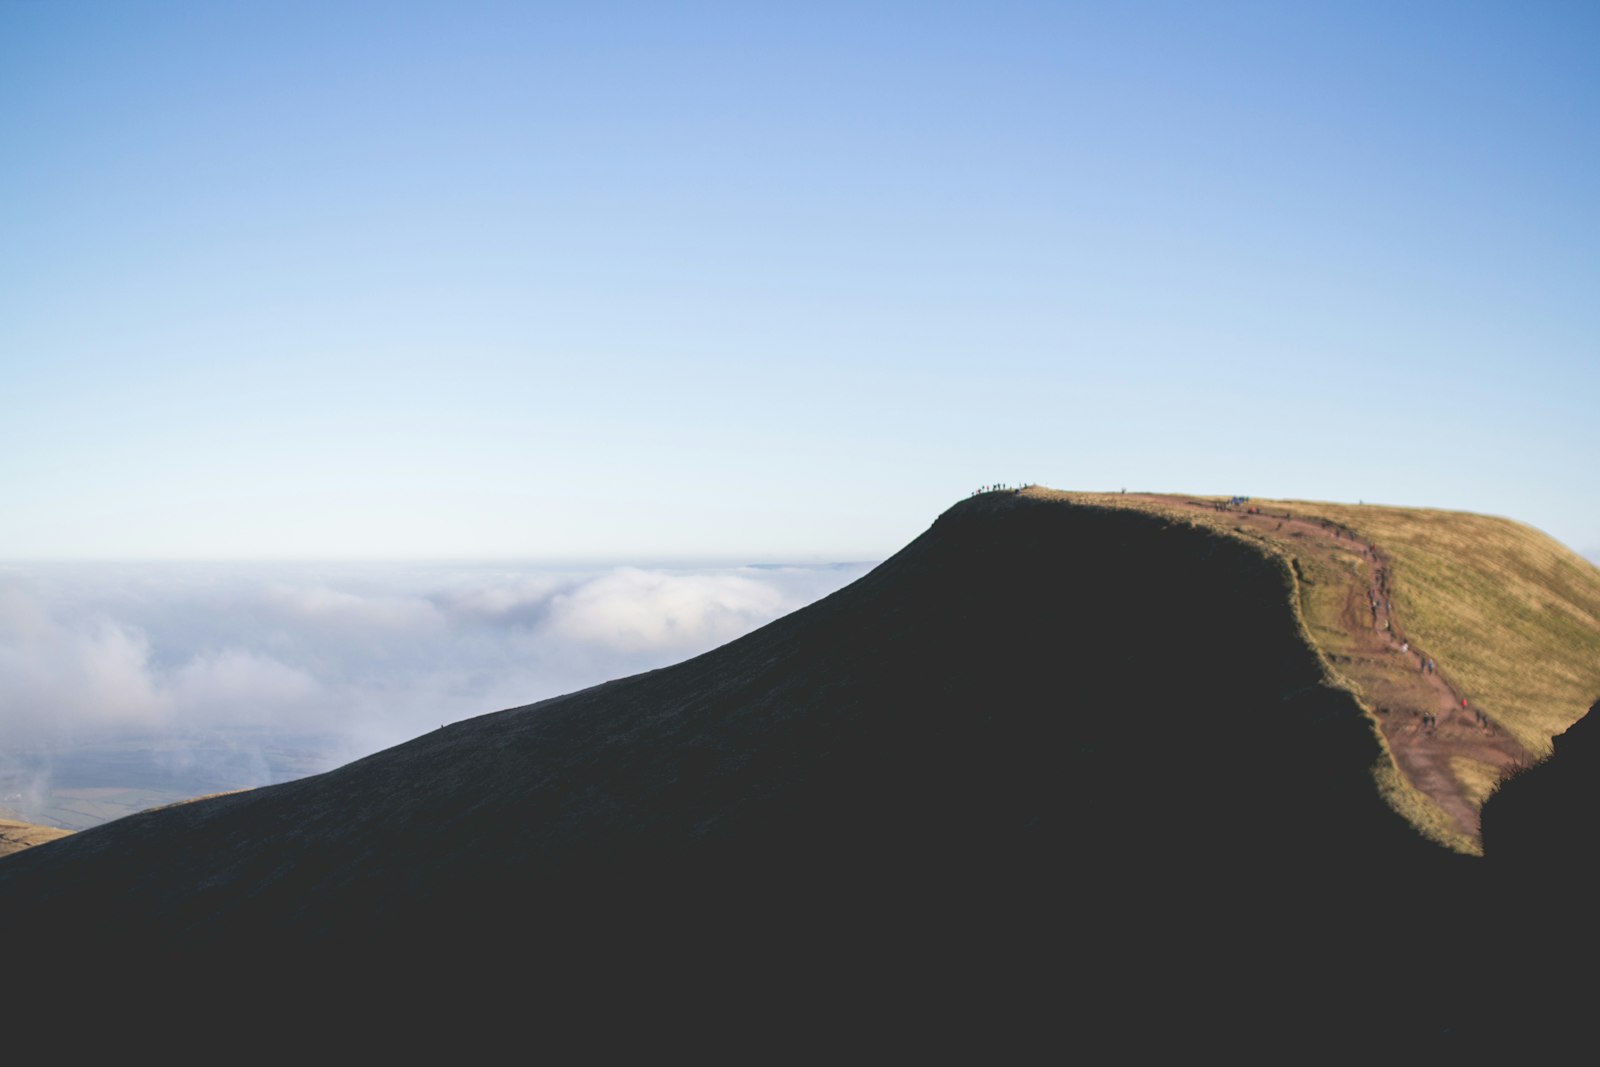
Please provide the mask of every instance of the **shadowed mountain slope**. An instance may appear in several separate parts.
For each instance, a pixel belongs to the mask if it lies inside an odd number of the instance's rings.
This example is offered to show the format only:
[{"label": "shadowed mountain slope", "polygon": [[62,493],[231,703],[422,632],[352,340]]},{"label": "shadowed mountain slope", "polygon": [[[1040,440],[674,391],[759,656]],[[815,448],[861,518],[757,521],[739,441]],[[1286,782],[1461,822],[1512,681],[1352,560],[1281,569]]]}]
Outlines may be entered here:
[{"label": "shadowed mountain slope", "polygon": [[1554,752],[1545,760],[1502,782],[1486,803],[1483,814],[1486,855],[1503,878],[1517,882],[1537,882],[1548,886],[1548,897],[1566,902],[1593,899],[1593,876],[1596,866],[1594,839],[1600,824],[1600,706],[1598,702],[1585,716],[1554,739]]},{"label": "shadowed mountain slope", "polygon": [[1510,918],[1529,933],[1495,945],[1493,955],[1483,961],[1494,978],[1497,1011],[1503,1018],[1520,1020],[1519,1038],[1535,1037],[1546,1048],[1573,1049],[1594,1042],[1594,1006],[1600,987],[1594,976],[1595,959],[1600,952],[1600,909],[1596,905],[1595,886],[1600,857],[1596,834],[1600,827],[1600,702],[1554,740],[1553,751],[1545,760],[1501,782],[1484,806],[1482,814],[1488,895],[1482,900],[1484,910]]},{"label": "shadowed mountain slope", "polygon": [[[1371,885],[1422,891],[1474,862],[1429,844],[1378,798],[1371,772],[1383,751],[1350,695],[1329,686],[1294,617],[1286,565],[1234,538],[1145,514],[997,492],[956,505],[913,543],[850,587],[721,648],[678,665],[441,729],[323,776],[134,815],[0,862],[0,908],[30,915],[40,950],[211,951],[232,959],[338,959],[368,975],[395,961],[487,952],[538,962],[547,976],[578,960],[667,958],[702,966],[731,952],[752,982],[891,988],[899,1002],[987,997],[1015,1007],[1059,998],[1061,967],[1094,977],[1070,1009],[1083,1019],[1215,980],[1215,961],[1226,957],[1269,992],[1291,961],[1320,958],[1372,923]],[[1278,1008],[1328,1013],[1328,1002],[1297,997]],[[1209,1000],[1194,1010],[1225,1025]]]}]

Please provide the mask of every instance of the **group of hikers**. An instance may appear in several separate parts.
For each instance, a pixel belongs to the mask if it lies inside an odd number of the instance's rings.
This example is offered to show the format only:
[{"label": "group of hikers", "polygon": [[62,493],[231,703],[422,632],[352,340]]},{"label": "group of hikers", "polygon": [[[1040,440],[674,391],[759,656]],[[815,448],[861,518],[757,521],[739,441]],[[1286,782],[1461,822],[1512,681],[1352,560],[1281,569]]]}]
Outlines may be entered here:
[{"label": "group of hikers", "polygon": [[[1354,541],[1358,540],[1353,530],[1329,519],[1324,518],[1318,520],[1324,529],[1332,534],[1335,539],[1348,539]],[[1367,544],[1363,549],[1364,554],[1377,552],[1375,544]]]},{"label": "group of hikers", "polygon": [[[1261,506],[1251,503],[1252,498],[1245,496],[1234,496],[1225,502],[1219,501],[1212,503],[1213,509],[1220,512],[1229,512],[1241,509],[1245,515],[1268,515]],[[1293,514],[1285,510],[1279,518],[1292,521]]]},{"label": "group of hikers", "polygon": [[970,493],[969,498],[988,493],[1008,491],[1018,492],[1031,487],[1034,483],[1019,483],[1015,485],[997,483],[989,485],[981,486]]},{"label": "group of hikers", "polygon": [[[1384,618],[1384,631],[1391,641],[1400,641],[1400,653],[1418,658],[1418,671],[1427,675],[1438,675],[1438,664],[1420,648],[1411,648],[1411,642],[1394,623],[1394,600],[1390,599],[1389,568],[1382,566],[1382,558],[1378,554],[1378,544],[1362,544],[1362,555],[1370,557],[1374,564],[1373,584],[1366,592],[1366,604],[1373,617],[1373,629],[1378,629],[1379,612]],[[1350,541],[1358,541],[1354,530],[1347,530],[1337,524],[1323,519],[1323,529],[1332,531],[1335,537],[1349,537]],[[1431,733],[1438,724],[1438,714],[1433,712],[1421,712],[1422,727]],[[1478,709],[1472,709],[1472,714],[1482,728],[1491,728],[1490,717]],[[1462,713],[1467,711],[1467,697],[1460,697]],[[1445,689],[1450,688],[1450,683],[1445,683]]]},{"label": "group of hikers", "polygon": [[[1492,726],[1488,717],[1480,708],[1472,707],[1472,712],[1477,725],[1486,729]],[[1438,725],[1438,715],[1425,712],[1422,716],[1423,725],[1430,730]],[[1469,704],[1467,698],[1461,698],[1460,706],[1463,711],[1468,710]]]},{"label": "group of hikers", "polygon": [[[1378,568],[1374,585],[1369,590],[1369,604],[1375,627],[1380,608],[1384,616],[1384,631],[1390,634],[1390,640],[1400,640],[1399,650],[1403,654],[1417,656],[1419,673],[1438,674],[1436,660],[1417,649],[1412,649],[1409,642],[1393,624],[1388,571],[1384,568]],[[1424,711],[1421,715],[1423,727],[1431,734],[1438,723],[1438,714]],[[1487,730],[1492,724],[1484,712],[1474,707],[1473,712],[1476,723]],[[1460,708],[1465,712],[1470,705],[1466,697],[1460,697]],[[1376,545],[1369,545],[1369,549],[1374,560],[1378,559]]]}]

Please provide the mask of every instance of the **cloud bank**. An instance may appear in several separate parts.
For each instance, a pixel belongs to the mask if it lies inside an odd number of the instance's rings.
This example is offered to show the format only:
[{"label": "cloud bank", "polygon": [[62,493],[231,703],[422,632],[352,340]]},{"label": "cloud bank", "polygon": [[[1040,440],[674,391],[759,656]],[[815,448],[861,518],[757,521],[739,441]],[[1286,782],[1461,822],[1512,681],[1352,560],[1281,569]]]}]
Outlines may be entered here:
[{"label": "cloud bank", "polygon": [[104,758],[75,764],[79,786],[114,787],[112,763],[137,779],[151,760],[183,782],[203,782],[206,789],[247,787],[327,769],[454,720],[527,703],[675,662],[715,647],[838,589],[871,568],[864,564],[680,569],[629,567],[577,569],[505,565],[349,565],[40,564],[0,566],[0,808],[26,809],[73,758],[95,751]]}]

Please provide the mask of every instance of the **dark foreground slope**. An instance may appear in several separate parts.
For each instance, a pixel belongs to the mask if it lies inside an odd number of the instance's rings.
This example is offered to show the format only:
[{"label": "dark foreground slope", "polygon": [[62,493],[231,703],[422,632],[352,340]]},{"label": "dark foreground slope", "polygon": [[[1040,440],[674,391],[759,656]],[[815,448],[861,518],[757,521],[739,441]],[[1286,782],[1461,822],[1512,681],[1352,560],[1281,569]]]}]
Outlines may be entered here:
[{"label": "dark foreground slope", "polygon": [[1495,945],[1492,984],[1505,1017],[1521,1020],[1521,1032],[1567,1048],[1592,1048],[1596,1040],[1595,1005],[1600,1002],[1600,977],[1596,977],[1596,960],[1600,958],[1600,770],[1600,705],[1598,701],[1585,716],[1554,739],[1553,753],[1543,761],[1501,782],[1485,803],[1482,814],[1489,908],[1528,926],[1528,935]]},{"label": "dark foreground slope", "polygon": [[1568,902],[1595,899],[1593,840],[1600,825],[1600,706],[1598,702],[1585,716],[1554,739],[1551,757],[1502,782],[1486,803],[1482,816],[1487,857],[1506,880],[1540,882],[1549,896]]},{"label": "dark foreground slope", "polygon": [[1375,903],[1468,876],[1471,862],[1427,844],[1377,799],[1369,771],[1380,752],[1367,723],[1346,693],[1326,687],[1292,617],[1284,570],[1238,541],[1150,516],[991,493],[951,508],[925,535],[851,587],[726,646],[680,665],[458,724],[318,777],[129,817],[0,862],[0,910],[30,918],[12,945],[60,961],[70,952],[168,959],[207,952],[237,981],[281,974],[361,983],[384,977],[456,987],[511,959],[521,980],[577,984],[653,974],[653,1000],[715,981],[765,1003],[871,1004],[873,1016],[1000,1010],[1041,1025],[1110,1030],[1154,1010],[1227,1032],[1309,1018],[1361,1019],[1362,992],[1328,980],[1335,954],[1392,957]]}]

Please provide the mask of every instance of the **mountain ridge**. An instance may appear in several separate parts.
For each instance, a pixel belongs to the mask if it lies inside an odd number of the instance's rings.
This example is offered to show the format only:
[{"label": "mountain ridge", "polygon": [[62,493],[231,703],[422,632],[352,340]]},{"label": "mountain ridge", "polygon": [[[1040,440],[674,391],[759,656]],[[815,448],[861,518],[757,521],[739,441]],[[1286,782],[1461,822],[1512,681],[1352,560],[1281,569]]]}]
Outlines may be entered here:
[{"label": "mountain ridge", "polygon": [[[906,768],[908,755],[924,748],[960,750],[952,734],[976,721],[992,732],[998,708],[1066,698],[1039,667],[1055,641],[1045,604],[1017,610],[1027,582],[1039,580],[1060,596],[1084,587],[1072,551],[1050,564],[1051,540],[1095,513],[1003,494],[956,506],[934,523],[928,533],[851,587],[727,645],[681,664],[445,728],[325,775],[122,821],[72,838],[69,850],[102,855],[112,837],[143,836],[163,824],[186,824],[186,835],[223,824],[252,827],[229,835],[220,855],[277,840],[300,872],[295,876],[257,858],[192,877],[223,910],[276,893],[280,878],[305,890],[307,866],[320,899],[355,876],[330,856],[310,865],[296,848],[319,854],[321,835],[343,825],[414,810],[429,832],[414,834],[457,859],[477,837],[468,819],[492,811],[519,848],[598,854],[614,848],[763,837],[774,820],[812,848],[854,839],[842,829],[863,818],[847,804],[813,799],[798,808],[778,797],[787,790],[816,791],[816,771],[782,755],[792,742],[824,763],[876,817],[922,821],[897,791],[875,787],[872,760]],[[1139,653],[1113,636],[1122,627],[1160,625],[1135,605],[1116,606],[1116,589],[1089,582],[1100,598],[1096,620],[1071,624],[1070,640],[1106,650],[1132,669]],[[1283,577],[1244,549],[1206,538],[1190,546],[1190,554],[1230,553],[1230,566],[1252,568],[1251,580],[1279,587]],[[1106,536],[1141,542],[1172,535],[1145,517],[1105,513]],[[1088,718],[1073,724],[1080,743],[1097,752],[1129,725]],[[828,699],[829,678],[852,677],[850,709],[870,705],[874,718],[868,726]],[[995,556],[1019,546],[996,543],[988,525],[1014,526],[1026,539],[1025,551],[1006,561]],[[959,640],[909,613],[954,610]],[[1011,777],[989,766],[993,785],[1024,805],[1030,794]],[[496,798],[484,783],[517,781],[515,804]],[[1301,649],[1302,687],[1322,684],[1307,650]],[[1138,583],[1138,561],[1123,548],[1121,584]],[[935,796],[921,799],[957,827],[964,819]],[[246,877],[255,881],[233,904],[221,885]],[[1065,744],[1048,719],[1028,726],[1039,738]],[[871,613],[838,631],[841,604]],[[1184,582],[1188,561],[1164,567],[1159,581]],[[919,788],[934,795],[928,767],[911,764]],[[298,818],[275,814],[284,796],[303,806]],[[917,717],[905,710],[921,703],[942,707],[943,715]],[[135,896],[157,876],[131,874],[127,886]],[[1204,656],[1190,658],[1197,679],[1211,673]],[[1030,765],[1035,789],[1051,777],[1047,768]],[[1000,617],[1014,615],[994,631],[976,616]],[[619,801],[636,790],[652,798],[648,804]],[[1079,676],[1077,689],[1108,687]],[[353,850],[353,866],[368,862],[366,851]],[[904,641],[878,640],[898,628]]]},{"label": "mountain ridge", "polygon": [[[1371,953],[1411,901],[1429,901],[1434,921],[1406,932],[1406,961],[1431,975],[1474,966],[1474,943],[1454,940],[1478,921],[1454,902],[1488,892],[1480,861],[1427,840],[1380,795],[1372,771],[1386,756],[1369,709],[1333,680],[1296,613],[1298,575],[1289,563],[1232,532],[1135,509],[1007,491],[954,505],[921,536],[859,581],[776,622],[683,663],[447,726],[324,775],[129,817],[0,862],[0,906],[36,919],[13,943],[36,958],[199,955],[230,971],[250,959],[271,988],[314,981],[305,960],[340,961],[337,981],[416,983],[442,996],[440,976],[481,993],[480,955],[539,961],[538,982],[562,975],[615,983],[620,965],[671,985],[703,981],[743,1005],[761,989],[800,1004],[823,982],[896,1007],[962,1003],[985,1018],[1028,1005],[1030,1035],[1063,1009],[1086,1034],[1125,1032],[1151,1004],[1192,1031],[1228,1032],[1242,1023],[1222,1007],[1245,1000],[1271,1012],[1248,1025],[1278,1034],[1317,1024],[1439,1038],[1438,1017],[1368,1017],[1347,1004],[1340,969]],[[1448,1008],[1448,986],[1418,991],[1429,1012]],[[1076,976],[1070,1008],[1049,1008],[1064,975]],[[657,983],[623,1002],[681,999]]]}]

